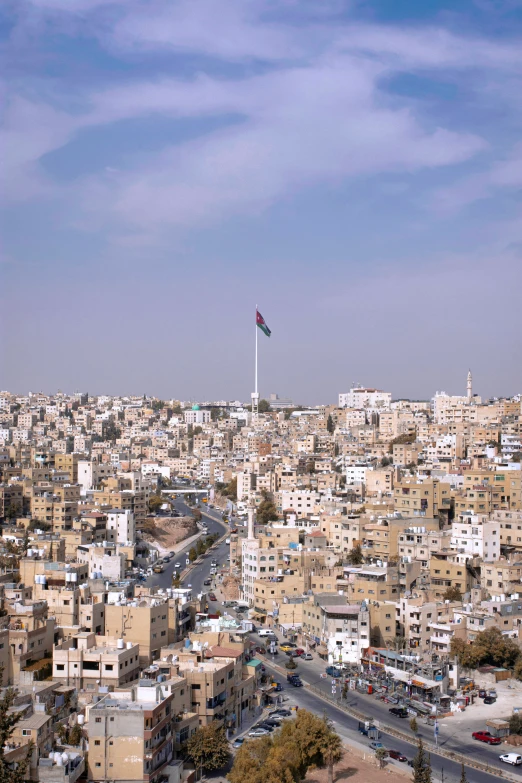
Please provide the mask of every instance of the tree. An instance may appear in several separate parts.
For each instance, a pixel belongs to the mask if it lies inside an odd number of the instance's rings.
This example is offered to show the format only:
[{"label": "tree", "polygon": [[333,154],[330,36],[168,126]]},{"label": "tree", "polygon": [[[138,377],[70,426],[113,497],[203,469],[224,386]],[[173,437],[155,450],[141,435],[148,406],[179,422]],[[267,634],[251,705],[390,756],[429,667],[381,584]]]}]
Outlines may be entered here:
[{"label": "tree", "polygon": [[190,562],[194,562],[197,558],[197,552],[195,548],[193,547],[192,547],[189,552],[188,557],[190,561]]},{"label": "tree", "polygon": [[194,509],[192,513],[193,517],[196,522],[200,522],[202,518],[202,514],[200,510],[196,508],[197,509]]},{"label": "tree", "polygon": [[460,783],[468,783],[465,767],[463,762],[462,764],[461,766],[461,770]]},{"label": "tree", "polygon": [[452,656],[456,656],[463,668],[472,669],[488,664],[499,667],[512,668],[516,666],[519,671],[518,662],[521,656],[520,649],[515,640],[503,636],[501,631],[494,626],[479,633],[471,645],[460,639],[452,639],[450,650]]},{"label": "tree", "polygon": [[226,764],[229,758],[229,748],[224,727],[214,722],[197,729],[184,746],[185,755],[192,761],[201,778],[202,771],[214,771],[223,768]]},{"label": "tree", "polygon": [[454,586],[449,586],[446,590],[443,595],[443,599],[451,602],[455,602],[462,601],[462,595],[460,589]]},{"label": "tree", "polygon": [[327,429],[328,433],[333,434],[335,430],[335,425],[332,417],[329,413],[327,420]]},{"label": "tree", "polygon": [[346,559],[349,564],[354,565],[359,565],[364,562],[364,558],[361,546],[358,544],[352,548],[348,554]]},{"label": "tree", "polygon": [[387,752],[385,748],[377,748],[375,755],[378,762],[379,768],[383,768],[384,764],[384,760],[385,760],[387,756]]},{"label": "tree", "polygon": [[179,573],[178,572],[174,572],[172,578],[172,587],[178,590],[181,586],[181,578]]},{"label": "tree", "polygon": [[69,733],[69,744],[76,746],[80,744],[83,734],[81,726],[76,723],[72,728]]},{"label": "tree", "polygon": [[149,499],[148,504],[149,512],[153,513],[157,512],[164,502],[165,502],[161,495],[152,495]]},{"label": "tree", "polygon": [[228,779],[229,783],[266,783],[265,772],[268,757],[272,750],[273,746],[273,741],[271,736],[266,736],[253,741],[245,742],[236,754],[232,768],[228,775]]},{"label": "tree", "polygon": [[258,409],[259,413],[266,413],[270,411],[271,410],[269,402],[265,399],[261,399],[258,404]]},{"label": "tree", "polygon": [[206,550],[205,546],[202,539],[200,537],[196,543],[196,550],[198,557],[203,554]]},{"label": "tree", "polygon": [[290,670],[294,670],[297,668],[297,664],[292,656],[291,656],[285,664],[285,667]]},{"label": "tree", "polygon": [[[0,699],[0,779],[1,783],[24,783],[26,776],[26,771],[33,748],[33,744],[29,743],[25,758],[18,762],[16,769],[12,769],[6,760],[5,756],[4,749],[13,732],[15,726],[21,716],[21,713],[10,712],[14,702],[15,696],[14,689],[8,688]],[[0,680],[1,682],[3,669],[0,668]]]},{"label": "tree", "polygon": [[509,726],[510,734],[515,734],[519,735],[522,734],[522,714],[518,713],[513,713],[509,719]]},{"label": "tree", "polygon": [[415,734],[419,733],[418,732],[418,725],[416,717],[412,717],[409,723],[411,731]]},{"label": "tree", "polygon": [[431,762],[429,756],[424,749],[422,738],[419,738],[418,743],[418,749],[412,763],[413,769],[413,783],[432,783],[431,768]]},{"label": "tree", "polygon": [[257,508],[256,517],[257,524],[266,524],[271,521],[276,521],[279,517],[277,509],[274,503],[270,499],[267,492],[263,492],[263,499]]},{"label": "tree", "polygon": [[226,484],[221,493],[226,497],[232,500],[237,500],[237,477],[233,477],[228,484]]},{"label": "tree", "polygon": [[391,464],[392,464],[393,460],[391,458],[384,456],[381,461],[381,465],[382,467],[386,467]]}]

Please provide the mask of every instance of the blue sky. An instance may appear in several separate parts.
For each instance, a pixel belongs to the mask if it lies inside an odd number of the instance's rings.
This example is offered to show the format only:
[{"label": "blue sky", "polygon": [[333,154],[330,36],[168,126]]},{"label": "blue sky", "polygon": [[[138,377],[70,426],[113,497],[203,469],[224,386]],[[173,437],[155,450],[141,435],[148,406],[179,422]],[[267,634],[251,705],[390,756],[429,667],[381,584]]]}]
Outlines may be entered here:
[{"label": "blue sky", "polygon": [[249,397],[253,379],[254,308],[257,302],[273,334],[260,342],[260,389],[311,403],[332,401],[354,381],[391,390],[394,396],[429,397],[438,389],[463,393],[468,366],[473,370],[477,393],[505,395],[522,391],[520,307],[522,256],[521,190],[522,186],[522,0],[413,0],[377,2],[320,0],[7,0],[0,12],[1,85],[3,94],[0,295],[0,387],[17,391],[85,389],[92,393],[142,393],[200,399]]}]

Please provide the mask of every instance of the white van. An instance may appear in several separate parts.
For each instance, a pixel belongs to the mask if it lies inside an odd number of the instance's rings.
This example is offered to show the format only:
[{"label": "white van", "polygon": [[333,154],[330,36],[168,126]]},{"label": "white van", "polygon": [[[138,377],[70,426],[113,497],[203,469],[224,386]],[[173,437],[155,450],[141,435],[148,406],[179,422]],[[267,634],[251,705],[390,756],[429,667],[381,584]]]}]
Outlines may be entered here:
[{"label": "white van", "polygon": [[522,756],[514,752],[505,754],[499,756],[499,758],[502,762],[510,764],[516,766],[522,765]]},{"label": "white van", "polygon": [[262,629],[258,631],[258,635],[261,637],[275,637],[275,633],[270,629]]}]

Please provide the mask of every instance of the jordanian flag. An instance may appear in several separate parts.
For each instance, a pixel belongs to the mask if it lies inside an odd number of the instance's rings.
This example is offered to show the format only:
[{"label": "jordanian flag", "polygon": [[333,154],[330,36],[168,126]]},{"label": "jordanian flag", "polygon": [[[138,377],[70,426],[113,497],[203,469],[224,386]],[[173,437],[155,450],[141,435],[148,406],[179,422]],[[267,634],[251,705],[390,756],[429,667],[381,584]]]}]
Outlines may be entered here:
[{"label": "jordanian flag", "polygon": [[271,331],[268,327],[263,317],[260,313],[260,312],[256,310],[256,323],[257,325],[263,332],[267,337],[270,337],[271,333]]}]

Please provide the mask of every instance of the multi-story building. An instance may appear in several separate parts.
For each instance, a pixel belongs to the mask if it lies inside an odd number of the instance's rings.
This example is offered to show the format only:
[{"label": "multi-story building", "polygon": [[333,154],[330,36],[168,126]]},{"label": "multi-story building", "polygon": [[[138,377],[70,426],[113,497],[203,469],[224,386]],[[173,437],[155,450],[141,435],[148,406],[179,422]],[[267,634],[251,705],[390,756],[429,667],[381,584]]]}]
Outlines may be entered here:
[{"label": "multi-story building", "polygon": [[107,604],[105,608],[105,631],[107,636],[132,642],[139,645],[140,665],[147,666],[159,657],[161,648],[168,642],[168,602],[166,597],[156,596],[142,596],[138,599],[121,601],[116,604]]},{"label": "multi-story building", "polygon": [[70,639],[55,647],[53,651],[53,679],[68,685],[72,684],[79,689],[95,689],[95,685],[118,687],[137,680],[139,676],[139,645],[97,635],[93,633],[84,632],[73,635]]}]

